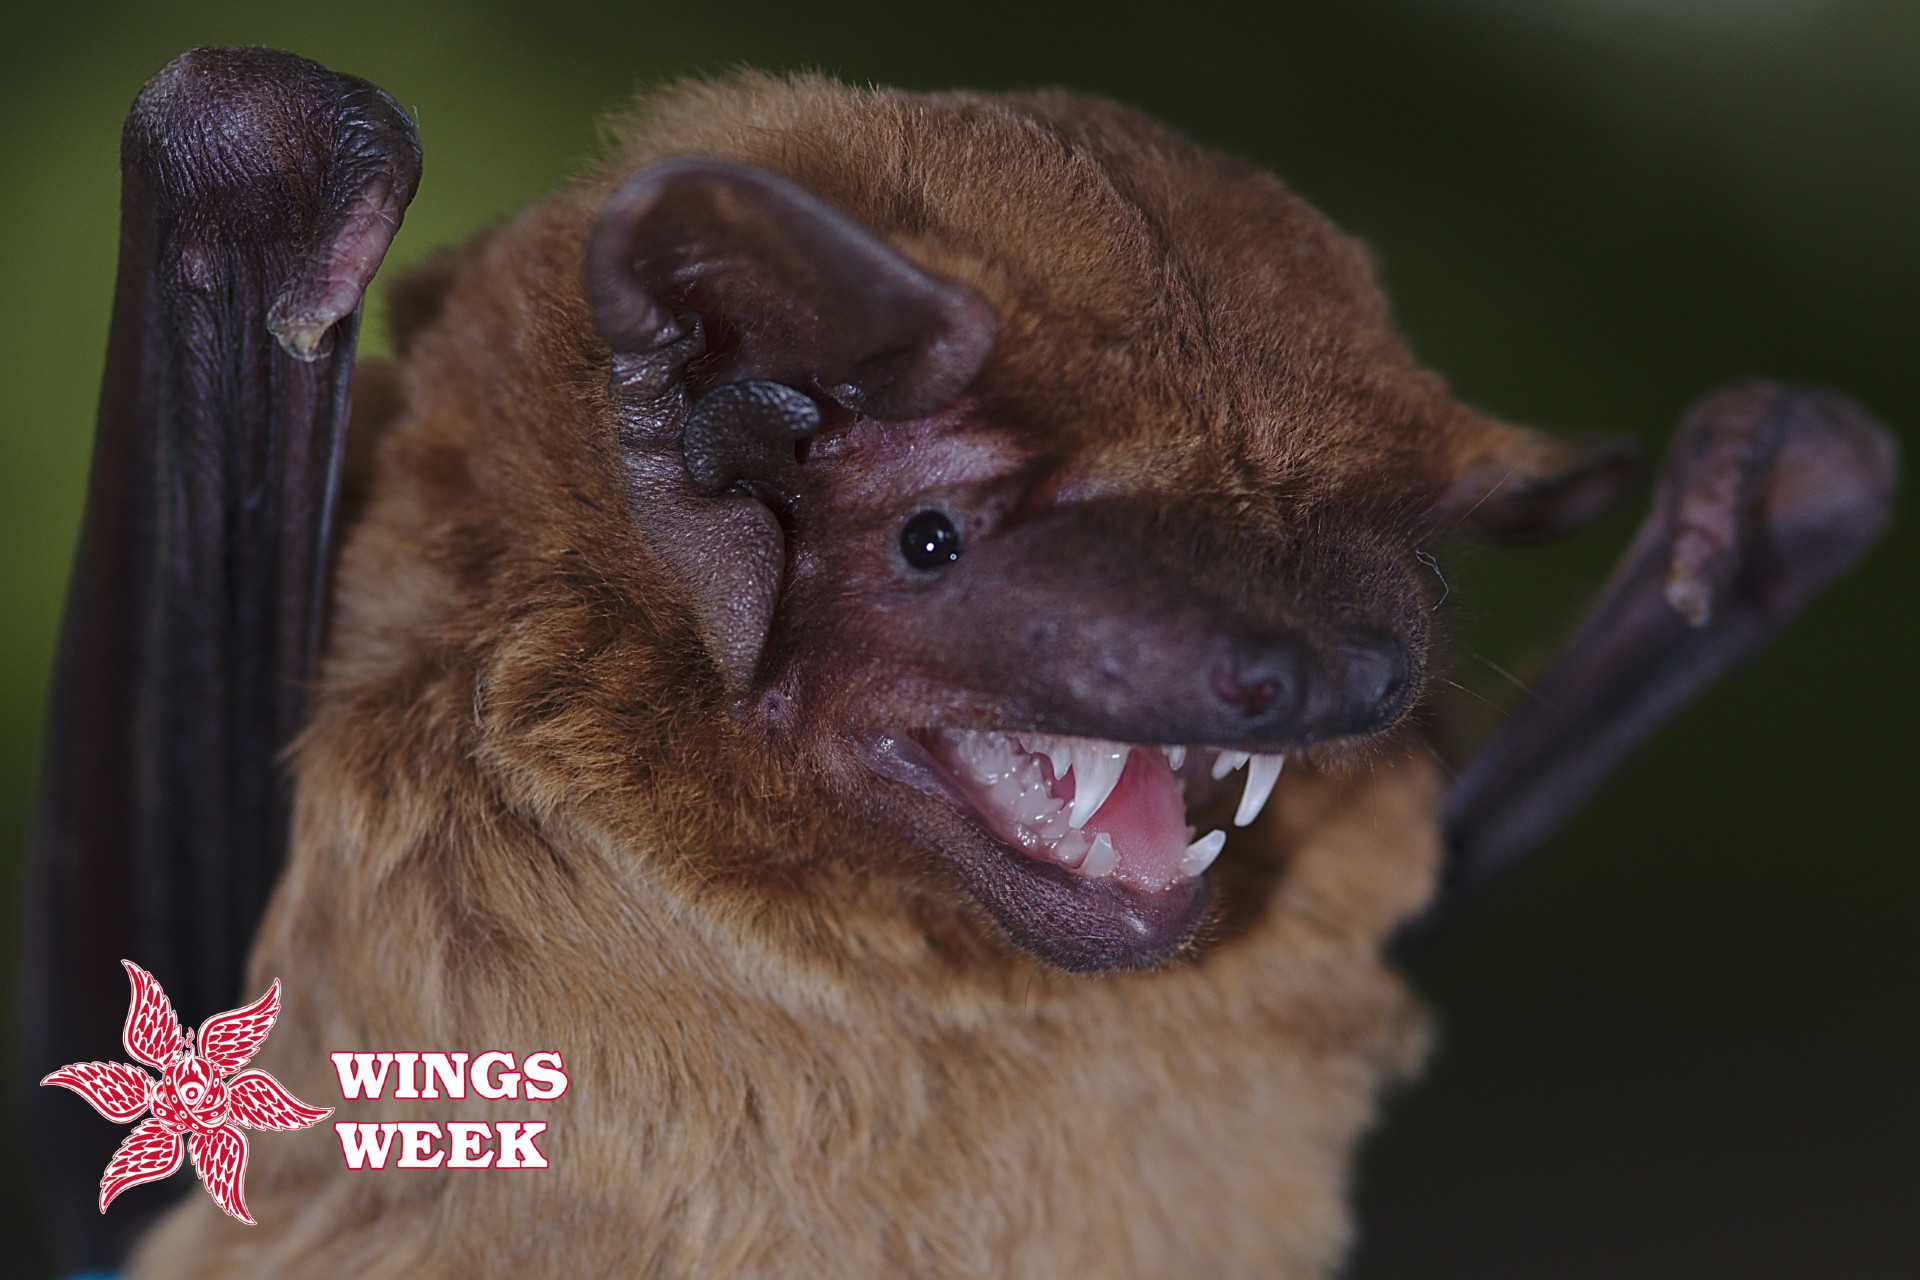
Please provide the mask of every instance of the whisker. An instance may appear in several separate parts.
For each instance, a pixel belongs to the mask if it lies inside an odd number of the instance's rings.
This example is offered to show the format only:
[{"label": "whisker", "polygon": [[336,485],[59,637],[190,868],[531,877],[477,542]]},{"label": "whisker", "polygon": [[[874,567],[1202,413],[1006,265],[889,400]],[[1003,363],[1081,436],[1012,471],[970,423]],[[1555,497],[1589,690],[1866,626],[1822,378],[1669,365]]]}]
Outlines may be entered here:
[{"label": "whisker", "polygon": [[1440,682],[1450,686],[1479,700],[1505,715],[1507,709],[1479,692],[1450,679],[1442,678]]},{"label": "whisker", "polygon": [[1510,469],[1478,500],[1466,511],[1456,518],[1446,532],[1450,535],[1469,519],[1477,509],[1497,493],[1516,472],[1517,468]]},{"label": "whisker", "polygon": [[1563,710],[1547,700],[1508,670],[1492,660],[1477,652],[1470,651],[1470,656],[1486,665],[1518,688],[1527,695],[1555,712]]}]

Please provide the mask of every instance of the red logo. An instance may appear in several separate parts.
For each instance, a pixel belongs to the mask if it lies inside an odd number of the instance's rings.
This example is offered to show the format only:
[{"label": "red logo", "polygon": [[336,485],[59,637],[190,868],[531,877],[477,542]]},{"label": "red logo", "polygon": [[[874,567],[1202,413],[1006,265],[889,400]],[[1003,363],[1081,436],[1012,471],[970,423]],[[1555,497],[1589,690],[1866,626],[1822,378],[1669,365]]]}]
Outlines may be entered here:
[{"label": "red logo", "polygon": [[40,1082],[72,1089],[112,1122],[129,1123],[151,1107],[152,1115],[127,1136],[109,1163],[101,1180],[100,1211],[127,1187],[167,1177],[181,1167],[183,1134],[197,1175],[218,1206],[240,1222],[253,1225],[244,1201],[243,1179],[248,1155],[247,1141],[237,1126],[282,1131],[310,1127],[333,1112],[305,1105],[263,1070],[236,1072],[261,1046],[278,1015],[280,982],[253,1004],[210,1017],[199,1027],[197,1053],[192,1031],[185,1032],[158,982],[146,971],[123,959],[132,984],[132,996],[122,1041],[130,1057],[162,1072],[158,1081],[134,1066],[116,1062],[77,1063],[59,1069]]}]

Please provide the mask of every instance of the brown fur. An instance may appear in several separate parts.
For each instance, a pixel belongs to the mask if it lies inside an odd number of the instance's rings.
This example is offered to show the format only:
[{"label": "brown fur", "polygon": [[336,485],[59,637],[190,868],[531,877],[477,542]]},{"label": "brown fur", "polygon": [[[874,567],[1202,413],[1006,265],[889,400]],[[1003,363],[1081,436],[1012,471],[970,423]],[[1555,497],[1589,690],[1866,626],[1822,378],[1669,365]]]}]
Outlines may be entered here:
[{"label": "brown fur", "polygon": [[400,414],[382,440],[367,500],[341,558],[326,673],[300,753],[293,856],[254,951],[255,987],[282,978],[286,1012],[258,1062],[307,1100],[335,1101],[331,1049],[561,1050],[573,1085],[557,1102],[347,1102],[335,1119],[544,1118],[548,1171],[345,1172],[329,1126],[255,1140],[247,1190],[258,1227],[240,1227],[194,1195],[150,1237],[132,1272],[145,1280],[176,1276],[1323,1275],[1338,1267],[1351,1236],[1345,1198],[1352,1151],[1383,1086],[1418,1067],[1426,1037],[1416,1002],[1378,957],[1383,936],[1427,897],[1438,856],[1436,775],[1419,746],[1389,742],[1358,767],[1291,765],[1266,816],[1232,841],[1214,874],[1225,908],[1185,957],[1151,972],[1068,976],[1023,953],[907,843],[841,811],[726,706],[683,604],[625,512],[601,345],[580,287],[582,241],[612,185],[647,159],[682,151],[727,155],[786,173],[875,229],[926,270],[973,286],[995,306],[1001,338],[971,400],[1062,458],[1084,491],[1188,486],[1228,509],[1285,489],[1294,521],[1385,503],[1414,536],[1456,489],[1521,439],[1460,409],[1399,344],[1362,252],[1276,182],[1106,103],[1063,95],[922,97],[741,76],[655,98],[605,168],[445,261],[407,301]]}]

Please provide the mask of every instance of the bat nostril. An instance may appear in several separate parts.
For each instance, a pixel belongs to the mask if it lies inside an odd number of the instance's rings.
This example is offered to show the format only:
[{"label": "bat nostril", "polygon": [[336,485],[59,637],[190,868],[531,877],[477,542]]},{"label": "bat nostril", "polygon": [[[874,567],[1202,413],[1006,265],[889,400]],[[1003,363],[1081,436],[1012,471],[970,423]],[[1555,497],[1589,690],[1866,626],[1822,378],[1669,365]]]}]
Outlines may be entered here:
[{"label": "bat nostril", "polygon": [[1323,738],[1373,732],[1393,722],[1403,710],[1412,671],[1405,645],[1390,633],[1349,633],[1323,648],[1296,638],[1275,639],[1221,656],[1212,669],[1212,694],[1229,712],[1233,731],[1303,744]]},{"label": "bat nostril", "polygon": [[1350,732],[1361,732],[1382,727],[1397,716],[1410,676],[1410,665],[1405,647],[1396,637],[1385,635],[1367,635],[1349,638],[1338,650],[1343,666],[1340,677],[1347,710],[1342,728]]},{"label": "bat nostril", "polygon": [[1292,716],[1297,706],[1302,682],[1303,661],[1295,645],[1269,646],[1256,653],[1224,661],[1215,668],[1214,693],[1246,719]]}]

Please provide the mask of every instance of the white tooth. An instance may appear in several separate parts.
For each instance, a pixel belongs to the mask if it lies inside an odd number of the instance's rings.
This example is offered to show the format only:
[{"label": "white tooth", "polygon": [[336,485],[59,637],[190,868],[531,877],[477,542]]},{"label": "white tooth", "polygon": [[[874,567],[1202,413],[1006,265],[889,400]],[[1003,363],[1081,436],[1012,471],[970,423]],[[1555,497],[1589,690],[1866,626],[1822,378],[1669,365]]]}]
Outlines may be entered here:
[{"label": "white tooth", "polygon": [[1053,846],[1052,857],[1063,865],[1070,869],[1076,869],[1082,865],[1090,848],[1090,843],[1084,832],[1070,831]]},{"label": "white tooth", "polygon": [[1224,830],[1216,829],[1188,845],[1182,861],[1182,874],[1189,878],[1196,877],[1203,873],[1215,860],[1224,846],[1227,837]]},{"label": "white tooth", "polygon": [[1234,821],[1235,826],[1244,827],[1255,821],[1267,801],[1284,764],[1285,755],[1255,755],[1251,757],[1244,790]]},{"label": "white tooth", "polygon": [[1092,878],[1104,878],[1110,875],[1117,864],[1117,857],[1108,832],[1098,832],[1091,847],[1079,869],[1082,874]]},{"label": "white tooth", "polygon": [[1082,827],[1109,797],[1123,772],[1129,747],[1115,751],[1102,746],[1083,744],[1074,751],[1075,792],[1069,817],[1069,825],[1075,828]]},{"label": "white tooth", "polygon": [[1212,777],[1216,780],[1222,780],[1230,773],[1251,759],[1250,753],[1240,751],[1220,751],[1217,756],[1212,768]]},{"label": "white tooth", "polygon": [[1010,740],[1003,734],[968,731],[958,741],[958,758],[981,780],[989,784],[994,784],[1010,776],[1018,764],[1020,757]]},{"label": "white tooth", "polygon": [[1044,750],[1053,768],[1053,775],[1056,781],[1064,778],[1072,767],[1074,758],[1072,748],[1064,740],[1048,738]]},{"label": "white tooth", "polygon": [[1171,769],[1177,771],[1182,767],[1185,761],[1187,750],[1186,745],[1176,745],[1163,748],[1166,755]]},{"label": "white tooth", "polygon": [[987,791],[987,798],[992,807],[1002,813],[1017,817],[1019,813],[1020,790],[1016,781],[1007,777],[1003,777],[991,784]]},{"label": "white tooth", "polygon": [[1071,763],[1071,750],[1064,742],[1050,735],[1036,734],[1023,734],[1019,741],[1023,750],[1035,756],[1043,756],[1051,763],[1055,779],[1063,777]]}]

